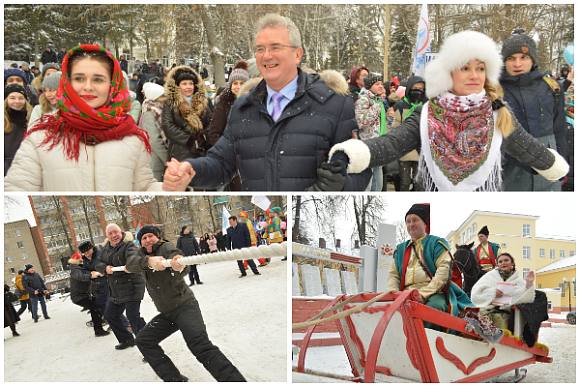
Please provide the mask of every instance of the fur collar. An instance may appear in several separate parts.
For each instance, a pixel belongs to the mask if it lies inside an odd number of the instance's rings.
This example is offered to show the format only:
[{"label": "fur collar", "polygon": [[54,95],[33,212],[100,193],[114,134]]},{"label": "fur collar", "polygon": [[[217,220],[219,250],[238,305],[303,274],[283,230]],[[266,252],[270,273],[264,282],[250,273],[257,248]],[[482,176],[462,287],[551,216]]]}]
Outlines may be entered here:
[{"label": "fur collar", "polygon": [[262,77],[254,77],[249,80],[242,85],[239,91],[239,96],[245,95],[250,93],[250,91],[254,88],[262,81]]},{"label": "fur collar", "polygon": [[[173,111],[178,113],[181,118],[189,125],[188,128],[192,133],[199,133],[203,128],[202,118],[208,105],[208,100],[204,83],[200,75],[188,66],[177,66],[168,73],[165,85],[166,104],[170,106]],[[186,71],[191,73],[197,78],[191,106],[185,101],[180,89],[175,82],[175,76],[177,71],[181,72]]]},{"label": "fur collar", "polygon": [[325,70],[318,74],[323,82],[333,89],[337,94],[341,95],[346,96],[350,95],[349,87],[344,77],[338,72],[334,70]]},{"label": "fur collar", "polygon": [[[535,291],[533,286],[527,290],[525,281],[521,278],[520,274],[517,270],[505,282],[501,277],[497,268],[485,274],[474,286],[471,292],[471,297],[472,301],[476,306],[482,308],[491,309],[494,307],[490,304],[495,298],[495,293],[497,282],[504,282],[515,283],[516,285],[512,299],[512,305],[523,303],[533,303],[535,296]],[[501,307],[501,309],[509,309],[509,305],[508,307]]]},{"label": "fur collar", "polygon": [[72,258],[68,260],[68,263],[75,265],[81,265],[83,263],[83,259],[82,258],[77,260],[76,260]]}]

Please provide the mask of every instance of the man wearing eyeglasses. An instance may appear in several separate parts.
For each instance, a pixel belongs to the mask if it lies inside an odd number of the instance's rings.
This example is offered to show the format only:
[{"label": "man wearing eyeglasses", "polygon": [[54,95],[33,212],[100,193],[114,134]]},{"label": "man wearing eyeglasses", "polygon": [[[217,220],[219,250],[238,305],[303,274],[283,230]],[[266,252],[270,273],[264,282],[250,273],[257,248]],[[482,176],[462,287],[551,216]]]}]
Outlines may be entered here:
[{"label": "man wearing eyeglasses", "polygon": [[257,66],[264,79],[246,95],[240,95],[231,110],[223,136],[208,153],[207,157],[185,160],[182,164],[173,159],[168,165],[164,181],[164,189],[185,189],[188,182],[194,188],[215,189],[228,183],[239,172],[242,182],[242,190],[259,191],[285,191],[320,190],[341,191],[364,190],[372,176],[370,170],[354,175],[347,175],[347,171],[340,161],[333,165],[326,164],[329,150],[333,145],[347,140],[358,127],[354,112],[354,104],[349,94],[348,86],[340,73],[333,71],[325,71],[320,74],[307,74],[297,67],[304,53],[298,29],[291,20],[275,14],[269,14],[258,20],[254,51]]}]

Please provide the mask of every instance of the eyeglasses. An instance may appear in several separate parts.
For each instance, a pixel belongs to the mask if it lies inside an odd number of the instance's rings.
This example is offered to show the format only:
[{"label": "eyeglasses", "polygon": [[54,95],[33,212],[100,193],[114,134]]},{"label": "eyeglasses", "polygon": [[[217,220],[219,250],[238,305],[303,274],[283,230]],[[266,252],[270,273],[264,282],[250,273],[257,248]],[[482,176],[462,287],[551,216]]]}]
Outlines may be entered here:
[{"label": "eyeglasses", "polygon": [[264,55],[267,49],[271,54],[275,54],[281,52],[284,48],[289,47],[293,49],[297,49],[297,46],[286,45],[278,44],[274,44],[268,47],[262,46],[256,46],[254,49],[254,54],[257,55]]}]

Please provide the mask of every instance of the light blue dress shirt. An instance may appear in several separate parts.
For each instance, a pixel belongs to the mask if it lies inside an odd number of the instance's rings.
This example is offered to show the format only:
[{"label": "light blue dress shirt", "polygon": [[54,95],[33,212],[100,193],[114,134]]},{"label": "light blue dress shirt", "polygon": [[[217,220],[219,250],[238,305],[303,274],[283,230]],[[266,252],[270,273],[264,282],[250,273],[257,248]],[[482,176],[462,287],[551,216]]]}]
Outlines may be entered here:
[{"label": "light blue dress shirt", "polygon": [[[297,87],[297,80],[298,76],[297,76],[279,91],[284,97],[280,102],[281,111],[283,111],[285,107],[294,97],[296,93]],[[272,95],[277,92],[267,86],[268,95],[267,98],[267,111],[271,116],[274,106],[272,99]]]}]

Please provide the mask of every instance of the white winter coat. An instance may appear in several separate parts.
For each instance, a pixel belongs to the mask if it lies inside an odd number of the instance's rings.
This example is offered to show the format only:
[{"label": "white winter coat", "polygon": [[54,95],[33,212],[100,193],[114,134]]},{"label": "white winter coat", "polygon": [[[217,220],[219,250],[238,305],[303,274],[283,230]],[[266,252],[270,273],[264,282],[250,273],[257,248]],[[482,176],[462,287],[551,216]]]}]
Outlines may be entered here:
[{"label": "white winter coat", "polygon": [[[471,293],[471,299],[474,305],[480,308],[492,309],[496,306],[491,305],[496,296],[497,283],[502,282],[515,283],[516,285],[512,299],[512,305],[524,303],[532,303],[535,298],[535,291],[533,286],[528,289],[526,287],[526,283],[520,276],[519,272],[516,270],[513,275],[504,281],[501,277],[497,268],[491,271],[490,271],[477,281],[477,282],[473,287]],[[509,310],[510,306],[500,307],[505,310]]]},{"label": "white winter coat", "polygon": [[5,178],[5,191],[23,191],[27,192],[44,191],[161,191],[162,184],[155,179],[149,165],[151,156],[147,153],[144,142],[138,136],[128,136],[120,140],[111,140],[95,145],[86,145],[80,142],[79,161],[65,159],[62,144],[55,145],[52,150],[47,151],[49,144],[36,148],[45,137],[45,132],[41,130],[32,133],[23,141]]}]

